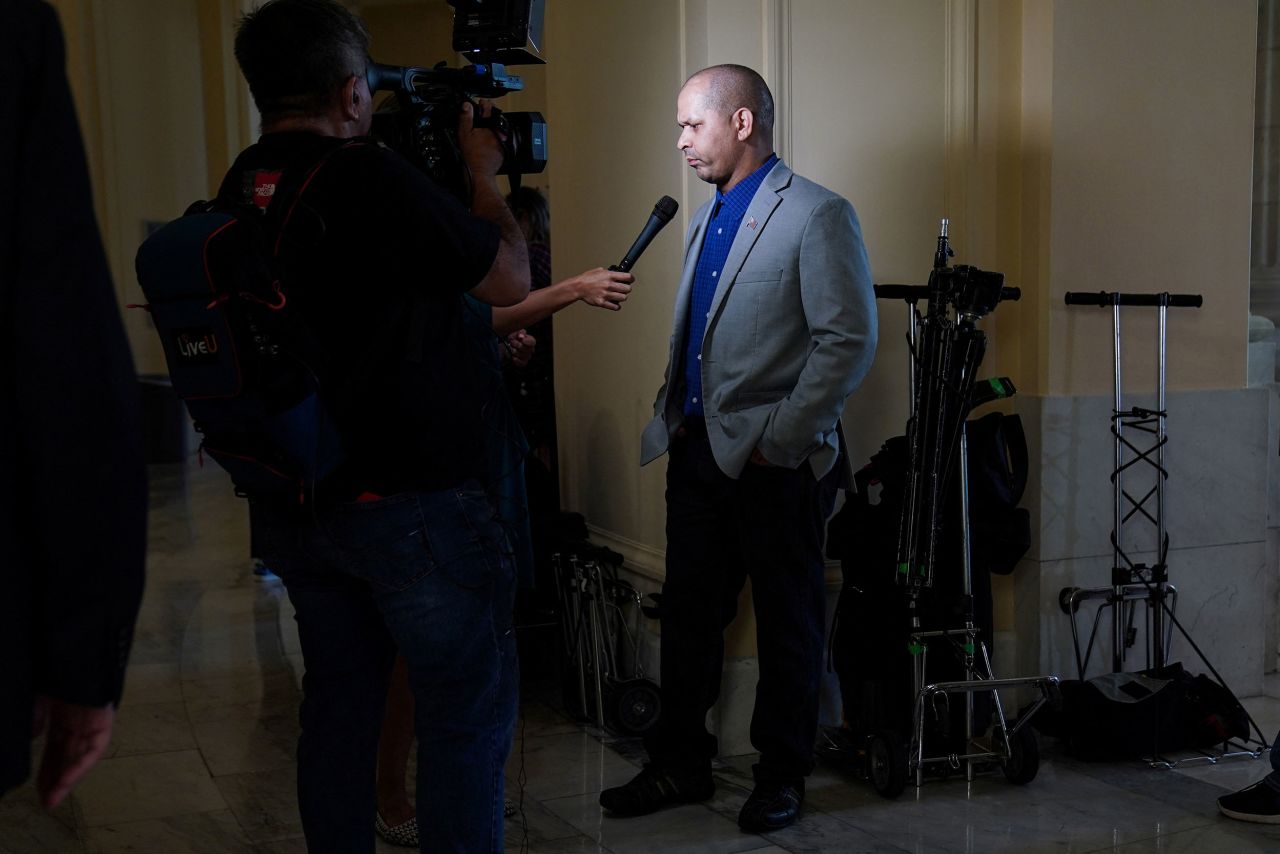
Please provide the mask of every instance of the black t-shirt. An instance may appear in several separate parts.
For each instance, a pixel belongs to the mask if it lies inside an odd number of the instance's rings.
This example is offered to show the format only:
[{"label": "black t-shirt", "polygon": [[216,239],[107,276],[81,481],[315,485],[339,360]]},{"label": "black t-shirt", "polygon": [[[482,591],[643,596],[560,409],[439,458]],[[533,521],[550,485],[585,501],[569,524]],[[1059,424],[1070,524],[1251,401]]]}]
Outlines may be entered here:
[{"label": "black t-shirt", "polygon": [[[490,269],[499,247],[499,227],[474,216],[398,154],[364,139],[343,148],[343,141],[307,132],[266,134],[238,157],[220,189],[220,197],[249,203],[278,186],[285,188],[278,201],[298,200],[285,230],[283,287],[291,310],[296,310],[316,340],[323,397],[341,433],[348,461],[326,484],[333,497],[350,497],[365,491],[386,495],[410,489],[432,490],[454,487],[471,478],[486,479],[484,413],[500,388],[468,347],[462,323],[462,293],[476,286]],[[291,192],[327,154],[328,159],[298,193]]]}]

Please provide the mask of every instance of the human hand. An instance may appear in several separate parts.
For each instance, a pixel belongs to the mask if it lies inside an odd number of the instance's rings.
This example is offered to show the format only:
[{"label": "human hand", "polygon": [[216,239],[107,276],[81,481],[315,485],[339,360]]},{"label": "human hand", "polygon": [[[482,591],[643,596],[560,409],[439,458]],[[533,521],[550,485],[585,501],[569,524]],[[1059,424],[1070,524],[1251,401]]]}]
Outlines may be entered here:
[{"label": "human hand", "polygon": [[518,368],[526,367],[534,354],[536,347],[536,338],[522,329],[506,337],[504,351],[512,364]]},{"label": "human hand", "polygon": [[750,459],[750,462],[755,465],[763,467],[774,468],[778,467],[777,465],[769,461],[762,453],[757,446],[752,452]]},{"label": "human hand", "polygon": [[590,305],[615,311],[619,310],[631,291],[635,276],[629,273],[596,268],[580,274],[575,278],[575,292],[578,299]]},{"label": "human hand", "polygon": [[102,755],[109,743],[115,715],[114,706],[94,707],[79,705],[40,695],[35,703],[33,737],[46,732],[45,746],[37,777],[37,787],[42,805],[50,811],[58,806]]},{"label": "human hand", "polygon": [[458,127],[458,141],[464,161],[474,176],[493,178],[501,167],[504,157],[502,145],[505,138],[497,129],[489,127],[476,128],[474,124],[477,117],[486,117],[492,112],[492,106],[488,101],[480,100],[474,107],[470,101],[463,101]]}]

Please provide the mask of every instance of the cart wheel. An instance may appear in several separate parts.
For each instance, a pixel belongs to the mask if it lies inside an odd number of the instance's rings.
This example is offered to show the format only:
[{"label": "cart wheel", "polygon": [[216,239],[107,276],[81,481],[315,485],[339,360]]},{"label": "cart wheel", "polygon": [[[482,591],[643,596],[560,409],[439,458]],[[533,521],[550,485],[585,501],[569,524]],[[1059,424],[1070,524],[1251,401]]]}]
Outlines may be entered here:
[{"label": "cart wheel", "polygon": [[897,734],[888,730],[882,730],[872,735],[868,741],[867,755],[868,775],[876,792],[883,797],[890,799],[897,798],[905,788],[908,771],[908,764],[906,750]]},{"label": "cart wheel", "polygon": [[608,709],[613,727],[619,734],[631,736],[640,735],[653,727],[657,722],[661,712],[661,700],[658,686],[647,679],[634,679],[611,686]]},{"label": "cart wheel", "polygon": [[1078,603],[1073,609],[1071,598],[1080,588],[1074,587],[1065,587],[1060,590],[1058,599],[1060,608],[1064,614],[1071,614],[1074,610],[1078,610]]},{"label": "cart wheel", "polygon": [[[1009,781],[1018,785],[1024,785],[1032,781],[1038,772],[1039,760],[1038,744],[1034,732],[1030,726],[1026,726],[1011,734],[1009,741],[1010,756],[1001,761],[1002,770]],[[993,732],[995,745],[1002,745],[999,726]]]}]

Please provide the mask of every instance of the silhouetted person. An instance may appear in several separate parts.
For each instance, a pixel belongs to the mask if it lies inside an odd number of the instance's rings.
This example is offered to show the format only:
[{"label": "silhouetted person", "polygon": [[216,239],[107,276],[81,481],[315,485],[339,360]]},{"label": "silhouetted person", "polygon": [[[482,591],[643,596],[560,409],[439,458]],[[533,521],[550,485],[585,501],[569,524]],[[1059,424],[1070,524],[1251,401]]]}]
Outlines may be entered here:
[{"label": "silhouetted person", "polygon": [[343,443],[344,460],[301,505],[291,496],[260,499],[253,531],[264,547],[260,556],[284,582],[296,615],[305,670],[298,756],[298,800],[309,851],[374,852],[375,778],[378,737],[394,656],[403,654],[414,699],[419,752],[415,811],[431,833],[420,840],[421,851],[502,850],[503,771],[515,724],[518,675],[512,615],[516,578],[507,535],[485,488],[489,469],[485,408],[502,386],[468,351],[462,294],[499,306],[520,302],[528,293],[528,262],[523,238],[495,181],[504,156],[496,133],[472,122],[486,107],[466,104],[458,118],[457,144],[471,178],[468,210],[407,160],[367,138],[372,126],[368,33],[360,19],[334,0],[270,0],[239,21],[234,51],[262,117],[262,136],[233,163],[218,195],[227,201],[305,212],[280,228],[283,288],[323,357],[326,406]]},{"label": "silhouetted person", "polygon": [[5,118],[0,134],[0,786],[0,793],[19,784],[29,776],[32,729],[47,733],[37,783],[43,805],[55,807],[101,755],[109,740],[142,591],[145,553],[146,490],[136,381],[94,215],[85,156],[64,71],[63,39],[54,9],[39,0],[9,0],[0,14],[0,72],[6,82],[0,102]]}]

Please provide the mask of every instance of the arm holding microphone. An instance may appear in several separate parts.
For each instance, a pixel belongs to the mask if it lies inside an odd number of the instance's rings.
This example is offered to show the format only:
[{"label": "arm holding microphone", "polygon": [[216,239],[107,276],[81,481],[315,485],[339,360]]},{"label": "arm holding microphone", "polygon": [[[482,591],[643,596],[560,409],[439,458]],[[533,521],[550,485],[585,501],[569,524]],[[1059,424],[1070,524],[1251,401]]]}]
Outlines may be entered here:
[{"label": "arm holding microphone", "polygon": [[545,288],[531,291],[526,299],[517,305],[495,309],[493,313],[493,328],[499,335],[509,335],[546,318],[576,301],[614,311],[619,310],[631,291],[635,277],[629,272],[658,232],[671,220],[678,209],[678,203],[669,196],[663,196],[656,205],[647,223],[620,263],[607,269],[599,268],[589,270]]},{"label": "arm holding microphone", "polygon": [[506,335],[527,327],[548,317],[577,301],[614,311],[619,310],[631,291],[635,278],[631,273],[595,268],[543,288],[531,291],[524,301],[512,306],[495,308],[493,312],[493,330],[501,335]]}]

